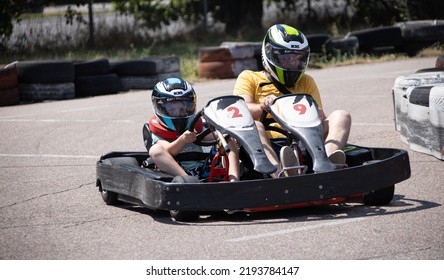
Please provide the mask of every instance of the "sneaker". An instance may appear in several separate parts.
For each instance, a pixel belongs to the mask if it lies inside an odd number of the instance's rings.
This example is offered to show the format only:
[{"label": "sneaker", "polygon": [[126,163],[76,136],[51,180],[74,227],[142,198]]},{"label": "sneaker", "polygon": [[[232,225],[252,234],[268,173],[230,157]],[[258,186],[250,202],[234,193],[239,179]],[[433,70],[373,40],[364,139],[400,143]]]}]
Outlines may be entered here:
[{"label": "sneaker", "polygon": [[300,163],[298,159],[294,153],[293,148],[292,150],[289,146],[285,146],[281,148],[280,153],[280,160],[282,168],[282,173],[284,177],[294,176],[299,175],[299,168],[293,168],[291,167],[296,167],[300,165]]},{"label": "sneaker", "polygon": [[346,157],[345,153],[341,150],[336,150],[328,157],[330,161],[334,164],[335,164],[338,169],[348,167],[348,166],[346,163]]}]

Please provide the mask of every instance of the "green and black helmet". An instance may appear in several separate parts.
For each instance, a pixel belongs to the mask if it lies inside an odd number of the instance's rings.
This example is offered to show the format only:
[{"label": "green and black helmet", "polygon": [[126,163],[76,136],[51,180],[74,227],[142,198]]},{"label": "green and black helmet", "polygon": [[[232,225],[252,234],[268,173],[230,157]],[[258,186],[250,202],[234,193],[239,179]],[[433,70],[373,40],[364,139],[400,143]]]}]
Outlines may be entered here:
[{"label": "green and black helmet", "polygon": [[290,87],[297,83],[304,73],[309,61],[310,49],[307,39],[304,34],[293,27],[283,24],[276,24],[269,28],[263,41],[262,50],[262,60],[264,68],[276,81],[288,87]]}]

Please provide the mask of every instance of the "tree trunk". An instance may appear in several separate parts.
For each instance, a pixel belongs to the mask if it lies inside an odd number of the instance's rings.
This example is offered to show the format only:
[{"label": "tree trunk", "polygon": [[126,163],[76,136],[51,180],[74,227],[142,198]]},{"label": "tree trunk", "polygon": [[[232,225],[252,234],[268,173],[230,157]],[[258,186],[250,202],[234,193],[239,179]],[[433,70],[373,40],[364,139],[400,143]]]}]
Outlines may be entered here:
[{"label": "tree trunk", "polygon": [[229,35],[236,36],[244,32],[251,33],[262,32],[262,25],[263,5],[262,1],[254,0],[255,1],[245,0],[225,0],[221,6],[221,8],[225,10],[225,20],[226,26],[225,30]]}]

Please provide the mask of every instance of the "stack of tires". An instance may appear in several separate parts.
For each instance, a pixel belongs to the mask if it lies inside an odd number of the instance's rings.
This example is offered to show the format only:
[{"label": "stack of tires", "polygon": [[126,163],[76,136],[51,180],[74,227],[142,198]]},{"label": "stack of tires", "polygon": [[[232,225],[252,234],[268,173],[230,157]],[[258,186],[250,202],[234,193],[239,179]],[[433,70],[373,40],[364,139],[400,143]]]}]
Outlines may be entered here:
[{"label": "stack of tires", "polygon": [[393,26],[400,27],[402,34],[402,46],[401,50],[411,56],[416,55],[421,49],[429,47],[437,43],[444,44],[444,20],[423,20],[421,21],[410,21],[397,23]]},{"label": "stack of tires", "polygon": [[6,68],[0,68],[0,106],[9,106],[18,104],[20,99],[19,97],[18,82],[18,77],[15,66],[10,67],[6,66]]},{"label": "stack of tires", "polygon": [[395,126],[400,135],[402,141],[409,145],[411,149],[423,153],[432,155],[439,159],[444,160],[444,68],[431,68],[426,71],[419,70],[413,74],[398,77],[395,81],[392,91],[395,115]]},{"label": "stack of tires", "polygon": [[204,47],[199,49],[199,55],[198,76],[201,78],[218,79],[235,78],[244,70],[251,70],[256,71],[262,69],[261,56],[261,43],[253,43],[247,42],[243,43],[225,42],[217,47]]},{"label": "stack of tires", "polygon": [[111,61],[110,64],[111,71],[117,75],[119,80],[119,91],[127,91],[133,89],[152,89],[157,82],[172,77],[181,78],[180,65],[180,59],[176,56],[167,56],[165,57],[154,57],[131,60],[127,60]]},{"label": "stack of tires", "polygon": [[75,80],[75,96],[77,97],[98,96],[96,95],[114,94],[119,91],[119,79],[117,75],[110,72],[110,65],[109,60],[105,58],[88,61],[74,62]]},{"label": "stack of tires", "polygon": [[71,99],[75,97],[74,72],[74,66],[72,62],[66,61],[20,61],[10,64],[10,67],[15,67],[18,75],[18,86],[21,101],[32,101],[55,100],[60,100]]}]

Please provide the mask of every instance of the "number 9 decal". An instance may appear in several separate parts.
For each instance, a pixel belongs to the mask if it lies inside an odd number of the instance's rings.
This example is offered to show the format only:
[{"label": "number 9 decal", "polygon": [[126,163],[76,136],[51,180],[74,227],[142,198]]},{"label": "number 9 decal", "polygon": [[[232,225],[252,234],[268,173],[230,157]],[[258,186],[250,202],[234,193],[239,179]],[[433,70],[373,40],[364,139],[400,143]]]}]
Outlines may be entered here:
[{"label": "number 9 decal", "polygon": [[300,104],[299,102],[299,104],[295,104],[293,107],[294,110],[300,113],[298,114],[301,115],[305,114],[305,113],[307,109],[305,105],[304,104]]}]

